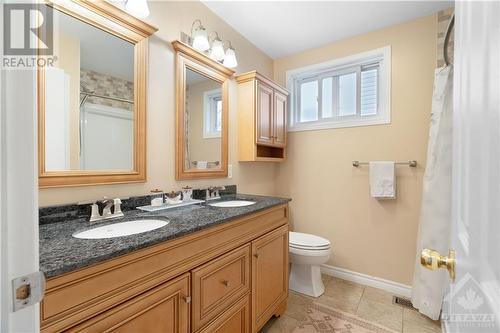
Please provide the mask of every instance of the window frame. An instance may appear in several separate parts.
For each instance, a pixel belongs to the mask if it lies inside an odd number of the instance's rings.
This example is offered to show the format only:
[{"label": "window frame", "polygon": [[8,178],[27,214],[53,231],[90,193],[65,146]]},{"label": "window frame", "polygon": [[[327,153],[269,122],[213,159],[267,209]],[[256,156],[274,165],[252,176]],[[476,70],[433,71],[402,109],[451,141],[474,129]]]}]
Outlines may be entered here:
[{"label": "window frame", "polygon": [[217,101],[222,101],[222,93],[220,87],[212,90],[204,92],[203,97],[203,139],[217,138],[221,138],[221,131],[214,130],[216,122],[217,114]]},{"label": "window frame", "polygon": [[[324,129],[378,125],[391,123],[391,46],[384,47],[313,65],[286,71],[287,88],[291,91],[288,132]],[[377,115],[361,115],[361,72],[363,67],[378,62],[378,74]],[[338,108],[334,104],[338,104],[338,84],[338,76],[356,72],[356,115],[348,116],[338,116]],[[318,119],[314,121],[300,122],[300,84],[311,81],[318,81]],[[333,109],[331,118],[322,118],[322,96],[323,79],[334,76],[333,82]]]}]

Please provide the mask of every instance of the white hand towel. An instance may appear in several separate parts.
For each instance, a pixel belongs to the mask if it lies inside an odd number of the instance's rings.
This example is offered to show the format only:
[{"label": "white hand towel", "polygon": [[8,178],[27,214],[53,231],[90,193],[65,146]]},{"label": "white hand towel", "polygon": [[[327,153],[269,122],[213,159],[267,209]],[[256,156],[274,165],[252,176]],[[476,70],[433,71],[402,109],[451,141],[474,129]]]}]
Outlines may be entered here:
[{"label": "white hand towel", "polygon": [[369,163],[370,181],[370,192],[372,197],[382,199],[396,199],[396,186],[395,167],[395,163],[391,161],[374,161]]},{"label": "white hand towel", "polygon": [[196,165],[198,169],[207,169],[208,163],[207,161],[197,161],[197,164]]}]

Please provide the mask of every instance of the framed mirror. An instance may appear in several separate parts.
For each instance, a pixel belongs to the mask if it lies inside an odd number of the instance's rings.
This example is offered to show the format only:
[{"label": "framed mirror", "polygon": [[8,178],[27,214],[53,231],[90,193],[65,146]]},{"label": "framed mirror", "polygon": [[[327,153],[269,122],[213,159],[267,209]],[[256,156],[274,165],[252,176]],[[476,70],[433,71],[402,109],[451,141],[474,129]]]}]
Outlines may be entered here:
[{"label": "framed mirror", "polygon": [[39,161],[39,187],[54,187],[137,182],[146,182],[146,99],[147,37],[157,30],[108,3],[108,2],[79,1],[48,2],[42,9],[50,13],[53,21],[54,66],[38,69]]},{"label": "framed mirror", "polygon": [[193,49],[189,46],[176,40],[173,44],[176,54],[176,94],[177,98],[176,119],[176,180],[186,179],[219,178],[227,177],[228,153],[228,80],[235,72]]}]

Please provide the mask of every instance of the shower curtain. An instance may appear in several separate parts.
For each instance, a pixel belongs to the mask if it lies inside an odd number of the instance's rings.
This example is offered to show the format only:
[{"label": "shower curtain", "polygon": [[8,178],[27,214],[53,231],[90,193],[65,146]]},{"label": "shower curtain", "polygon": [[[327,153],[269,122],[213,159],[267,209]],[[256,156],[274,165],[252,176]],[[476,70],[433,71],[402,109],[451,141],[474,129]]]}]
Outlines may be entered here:
[{"label": "shower curtain", "polygon": [[451,188],[452,156],[452,121],[453,99],[453,68],[451,64],[446,67],[436,69],[435,76],[431,119],[427,155],[427,163],[424,176],[422,202],[417,243],[417,253],[412,288],[412,304],[423,314],[435,320],[439,319],[445,289],[449,279],[446,270],[431,271],[421,266],[420,261],[420,254],[423,248],[434,249],[441,253],[447,253],[449,248],[449,239],[451,220]]}]

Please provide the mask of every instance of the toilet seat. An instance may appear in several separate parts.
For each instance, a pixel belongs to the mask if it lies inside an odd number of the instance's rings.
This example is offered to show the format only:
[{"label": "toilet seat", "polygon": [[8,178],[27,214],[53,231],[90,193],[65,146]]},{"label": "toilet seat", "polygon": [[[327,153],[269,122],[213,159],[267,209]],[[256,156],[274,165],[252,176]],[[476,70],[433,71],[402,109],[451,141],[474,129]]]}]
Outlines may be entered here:
[{"label": "toilet seat", "polygon": [[289,232],[289,247],[295,249],[299,250],[314,251],[326,250],[330,249],[331,244],[329,240],[323,238],[315,235],[305,233],[293,232]]}]

